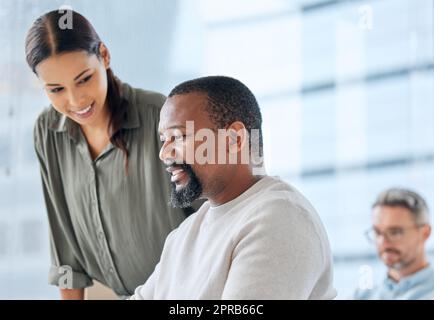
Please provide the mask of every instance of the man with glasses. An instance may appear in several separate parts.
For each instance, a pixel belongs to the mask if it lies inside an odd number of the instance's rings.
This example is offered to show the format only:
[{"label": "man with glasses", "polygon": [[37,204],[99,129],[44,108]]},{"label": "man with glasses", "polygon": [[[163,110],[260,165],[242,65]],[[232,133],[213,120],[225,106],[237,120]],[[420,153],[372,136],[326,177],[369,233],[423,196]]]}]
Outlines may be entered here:
[{"label": "man with glasses", "polygon": [[370,289],[357,289],[354,294],[354,299],[372,300],[376,299],[397,300],[422,299],[434,299],[434,268],[429,263],[425,249],[425,244],[431,233],[428,208],[424,198],[412,191],[403,189],[393,188],[385,191],[380,194],[372,207],[373,227],[366,232],[367,239],[375,245],[379,256],[388,269],[386,279],[380,284]]}]

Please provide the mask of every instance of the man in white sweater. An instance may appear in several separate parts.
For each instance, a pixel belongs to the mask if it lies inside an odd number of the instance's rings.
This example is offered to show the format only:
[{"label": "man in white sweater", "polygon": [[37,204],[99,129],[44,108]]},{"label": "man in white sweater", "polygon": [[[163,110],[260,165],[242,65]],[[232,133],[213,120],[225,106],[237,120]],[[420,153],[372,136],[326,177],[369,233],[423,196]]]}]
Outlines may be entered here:
[{"label": "man in white sweater", "polygon": [[[252,156],[256,149],[261,156],[262,150],[261,113],[255,97],[247,87],[237,80],[221,76],[211,76],[184,82],[173,89],[160,112],[159,132],[163,145],[160,152],[160,158],[167,166],[172,182],[172,205],[179,207],[189,206],[196,199],[203,198],[208,200],[167,237],[160,261],[145,284],[137,288],[131,299],[333,299],[336,295],[333,285],[332,260],[328,238],[318,215],[308,201],[293,187],[277,178],[257,174]],[[214,132],[220,140],[212,142]]]}]

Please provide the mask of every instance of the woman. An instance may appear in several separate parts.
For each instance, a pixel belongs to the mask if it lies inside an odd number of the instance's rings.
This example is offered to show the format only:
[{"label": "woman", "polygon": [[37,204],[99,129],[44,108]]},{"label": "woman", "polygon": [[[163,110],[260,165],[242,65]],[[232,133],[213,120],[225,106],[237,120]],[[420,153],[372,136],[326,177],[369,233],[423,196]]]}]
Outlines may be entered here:
[{"label": "woman", "polygon": [[72,12],[72,28],[61,28],[59,22],[61,15],[56,11],[51,11],[38,18],[29,30],[26,40],[26,56],[28,64],[43,84],[52,106],[42,112],[36,122],[34,134],[35,149],[40,163],[44,195],[49,219],[52,265],[49,275],[49,283],[60,286],[62,299],[83,299],[84,289],[91,285],[93,278],[110,287],[120,296],[130,296],[136,287],[144,282],[152,272],[159,259],[166,235],[184,219],[184,212],[178,209],[171,209],[168,204],[170,195],[168,175],[158,157],[160,146],[157,130],[160,109],[165,99],[163,95],[154,92],[135,89],[117,79],[110,68],[110,54],[90,23],[80,14]]}]

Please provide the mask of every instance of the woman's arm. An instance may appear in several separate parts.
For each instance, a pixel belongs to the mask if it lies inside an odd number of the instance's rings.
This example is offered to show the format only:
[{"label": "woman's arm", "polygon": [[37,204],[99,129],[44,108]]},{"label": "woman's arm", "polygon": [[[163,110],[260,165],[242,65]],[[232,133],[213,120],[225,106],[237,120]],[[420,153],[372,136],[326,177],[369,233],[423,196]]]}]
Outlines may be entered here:
[{"label": "woman's arm", "polygon": [[63,300],[84,300],[84,289],[82,288],[80,289],[60,289],[60,293],[62,301]]},{"label": "woman's arm", "polygon": [[62,299],[84,299],[84,288],[92,285],[92,281],[77,259],[70,244],[71,235],[73,232],[72,227],[69,222],[61,217],[69,217],[67,210],[66,201],[62,192],[63,188],[60,179],[55,179],[51,176],[43,146],[46,139],[43,134],[46,133],[45,126],[40,124],[38,119],[34,132],[34,146],[40,166],[43,193],[49,222],[51,266],[49,273],[49,284],[59,286]]}]

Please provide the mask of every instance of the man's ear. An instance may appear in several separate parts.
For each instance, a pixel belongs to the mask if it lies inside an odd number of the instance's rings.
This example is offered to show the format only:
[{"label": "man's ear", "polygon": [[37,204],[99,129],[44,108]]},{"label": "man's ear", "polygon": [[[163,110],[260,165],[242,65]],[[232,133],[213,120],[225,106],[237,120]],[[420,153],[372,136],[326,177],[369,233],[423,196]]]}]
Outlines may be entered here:
[{"label": "man's ear", "polygon": [[108,69],[110,66],[110,60],[111,58],[110,53],[108,49],[105,45],[105,44],[101,42],[100,44],[99,51],[101,57],[105,67],[105,69]]},{"label": "man's ear", "polygon": [[425,225],[421,228],[423,228],[422,233],[423,231],[423,239],[426,240],[428,239],[431,233],[431,226],[429,225]]},{"label": "man's ear", "polygon": [[236,153],[240,151],[245,147],[248,137],[247,130],[242,122],[238,121],[237,121],[233,123],[227,129],[229,133],[228,144],[228,151],[231,153]]}]

